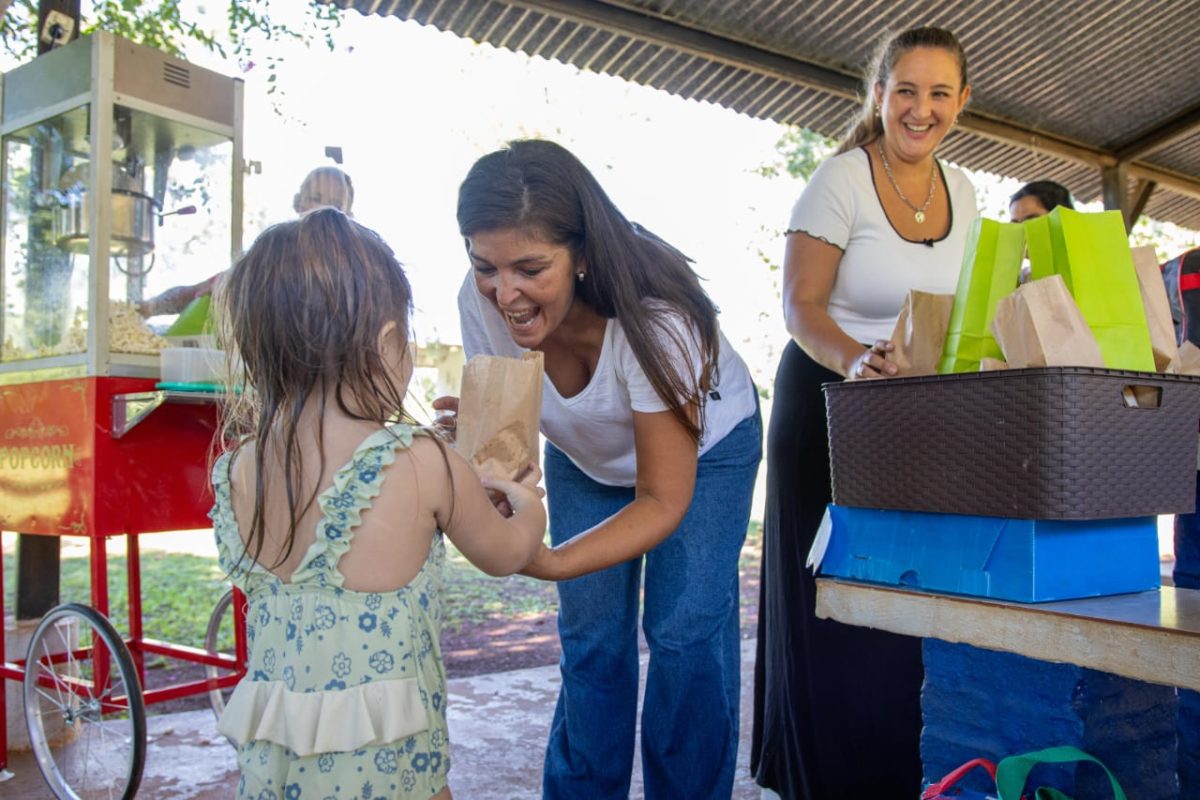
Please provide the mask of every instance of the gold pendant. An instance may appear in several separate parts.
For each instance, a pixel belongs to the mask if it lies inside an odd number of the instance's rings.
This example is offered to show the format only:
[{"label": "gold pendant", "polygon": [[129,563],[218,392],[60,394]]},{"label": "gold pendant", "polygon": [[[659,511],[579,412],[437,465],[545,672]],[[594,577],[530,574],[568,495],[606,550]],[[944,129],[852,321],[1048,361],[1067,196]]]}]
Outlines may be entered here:
[{"label": "gold pendant", "polygon": [[915,220],[918,224],[923,223],[925,219],[925,213],[921,210],[917,210],[914,215]]}]

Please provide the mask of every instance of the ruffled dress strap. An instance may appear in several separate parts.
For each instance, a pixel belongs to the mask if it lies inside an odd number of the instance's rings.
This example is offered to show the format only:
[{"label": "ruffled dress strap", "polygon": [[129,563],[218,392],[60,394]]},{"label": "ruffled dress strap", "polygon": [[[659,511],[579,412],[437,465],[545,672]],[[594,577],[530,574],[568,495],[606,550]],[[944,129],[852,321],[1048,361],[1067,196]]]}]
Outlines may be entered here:
[{"label": "ruffled dress strap", "polygon": [[414,433],[410,424],[394,424],[370,435],[357,447],[350,461],[336,472],[331,485],[318,496],[317,501],[323,515],[316,525],[315,538],[290,580],[290,584],[315,583],[323,587],[341,588],[345,579],[338,568],[339,559],[349,549],[354,530],[361,522],[361,516],[380,492],[385,468],[395,461],[397,449],[411,447]]},{"label": "ruffled dress strap", "polygon": [[273,575],[256,562],[245,550],[233,509],[230,485],[230,466],[234,453],[227,452],[218,457],[213,467],[211,478],[214,494],[214,504],[208,515],[213,522],[214,536],[218,551],[219,564],[235,585],[247,591],[255,581],[268,581],[274,579]]}]

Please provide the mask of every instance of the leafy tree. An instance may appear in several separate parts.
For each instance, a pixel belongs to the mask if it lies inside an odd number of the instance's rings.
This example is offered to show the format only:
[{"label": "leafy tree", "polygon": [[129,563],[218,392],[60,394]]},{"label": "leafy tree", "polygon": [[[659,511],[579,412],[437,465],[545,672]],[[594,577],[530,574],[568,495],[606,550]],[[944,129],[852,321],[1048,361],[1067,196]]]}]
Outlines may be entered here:
[{"label": "leafy tree", "polygon": [[763,165],[758,171],[765,177],[779,177],[784,171],[793,178],[800,178],[807,181],[822,161],[832,154],[836,146],[834,141],[810,129],[791,125],[784,133],[775,145],[776,150],[782,160]]},{"label": "leafy tree", "polygon": [[[788,177],[807,181],[823,160],[832,154],[836,147],[836,142],[810,129],[796,126],[788,126],[776,144],[777,160],[760,166],[756,172],[767,178]],[[760,248],[756,248],[757,256],[770,272],[778,272],[781,268],[774,255],[767,253]],[[777,240],[783,231],[764,225],[759,227],[771,240]],[[776,285],[777,297],[780,291]]]},{"label": "leafy tree", "polygon": [[[270,55],[270,44],[289,40],[306,44],[322,43],[332,50],[334,46],[334,33],[340,26],[343,11],[339,7],[314,0],[281,2],[266,0],[227,0],[224,16],[227,26],[224,31],[207,30],[194,20],[204,11],[198,0],[93,0],[82,5],[80,35],[87,35],[98,28],[185,59],[197,47],[225,58],[231,58],[250,66],[261,51],[269,73],[267,80],[273,85],[278,59]],[[0,46],[7,55],[20,63],[36,56],[38,3],[34,0],[0,0]]]}]

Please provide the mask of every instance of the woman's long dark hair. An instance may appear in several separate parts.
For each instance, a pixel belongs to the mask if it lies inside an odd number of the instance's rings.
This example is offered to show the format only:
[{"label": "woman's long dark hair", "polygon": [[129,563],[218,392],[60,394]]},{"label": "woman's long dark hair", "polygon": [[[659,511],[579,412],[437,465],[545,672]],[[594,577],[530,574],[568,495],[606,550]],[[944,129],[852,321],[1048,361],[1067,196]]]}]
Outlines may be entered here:
[{"label": "woman's long dark hair", "polygon": [[379,334],[390,321],[396,323],[399,341],[407,343],[413,299],[408,279],[389,246],[375,233],[332,207],[312,211],[299,219],[274,225],[263,232],[221,283],[216,300],[224,349],[240,357],[240,364],[230,371],[229,406],[222,419],[222,441],[255,441],[254,508],[245,550],[257,564],[265,542],[264,504],[268,487],[264,464],[274,455],[282,465],[290,521],[284,550],[275,566],[287,559],[294,546],[297,522],[316,500],[317,490],[300,497],[304,470],[298,422],[308,401],[316,399],[320,458],[317,475],[325,470],[323,416],[330,401],[350,417],[385,424],[403,417],[404,386],[397,386],[390,378],[379,348]]},{"label": "woman's long dark hair", "polygon": [[960,91],[968,85],[968,66],[965,51],[955,35],[950,30],[934,27],[919,27],[893,35],[885,35],[880,41],[864,74],[864,100],[860,113],[835,152],[835,156],[875,141],[884,133],[880,112],[876,105],[874,88],[878,86],[885,86],[901,56],[915,48],[936,48],[948,51],[956,58],[960,71]]},{"label": "woman's long dark hair", "polygon": [[[593,175],[572,153],[554,142],[533,139],[512,141],[504,148],[478,159],[460,186],[456,220],[465,239],[477,233],[509,229],[520,230],[569,249],[574,259],[587,264],[586,279],[574,285],[577,298],[602,317],[618,319],[637,359],[659,397],[697,442],[704,431],[706,390],[718,383],[719,335],[717,309],[703,288],[687,257],[666,242],[625,217],[610,200]],[[679,353],[691,350],[646,301],[651,299],[664,304],[697,328],[703,364],[700,376],[678,369]],[[686,411],[694,404],[697,416],[694,422]],[[675,346],[663,347],[664,338]]]}]

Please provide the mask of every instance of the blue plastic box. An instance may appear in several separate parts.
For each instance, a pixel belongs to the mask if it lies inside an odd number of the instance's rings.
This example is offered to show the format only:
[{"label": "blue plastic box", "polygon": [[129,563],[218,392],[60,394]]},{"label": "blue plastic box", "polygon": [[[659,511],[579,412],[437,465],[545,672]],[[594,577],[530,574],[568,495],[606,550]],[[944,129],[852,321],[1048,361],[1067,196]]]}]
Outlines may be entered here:
[{"label": "blue plastic box", "polygon": [[833,530],[819,570],[823,575],[944,592],[1024,602],[1053,601],[1143,591],[1161,587],[1156,516],[1097,520],[1033,520],[875,509],[829,505]]}]

